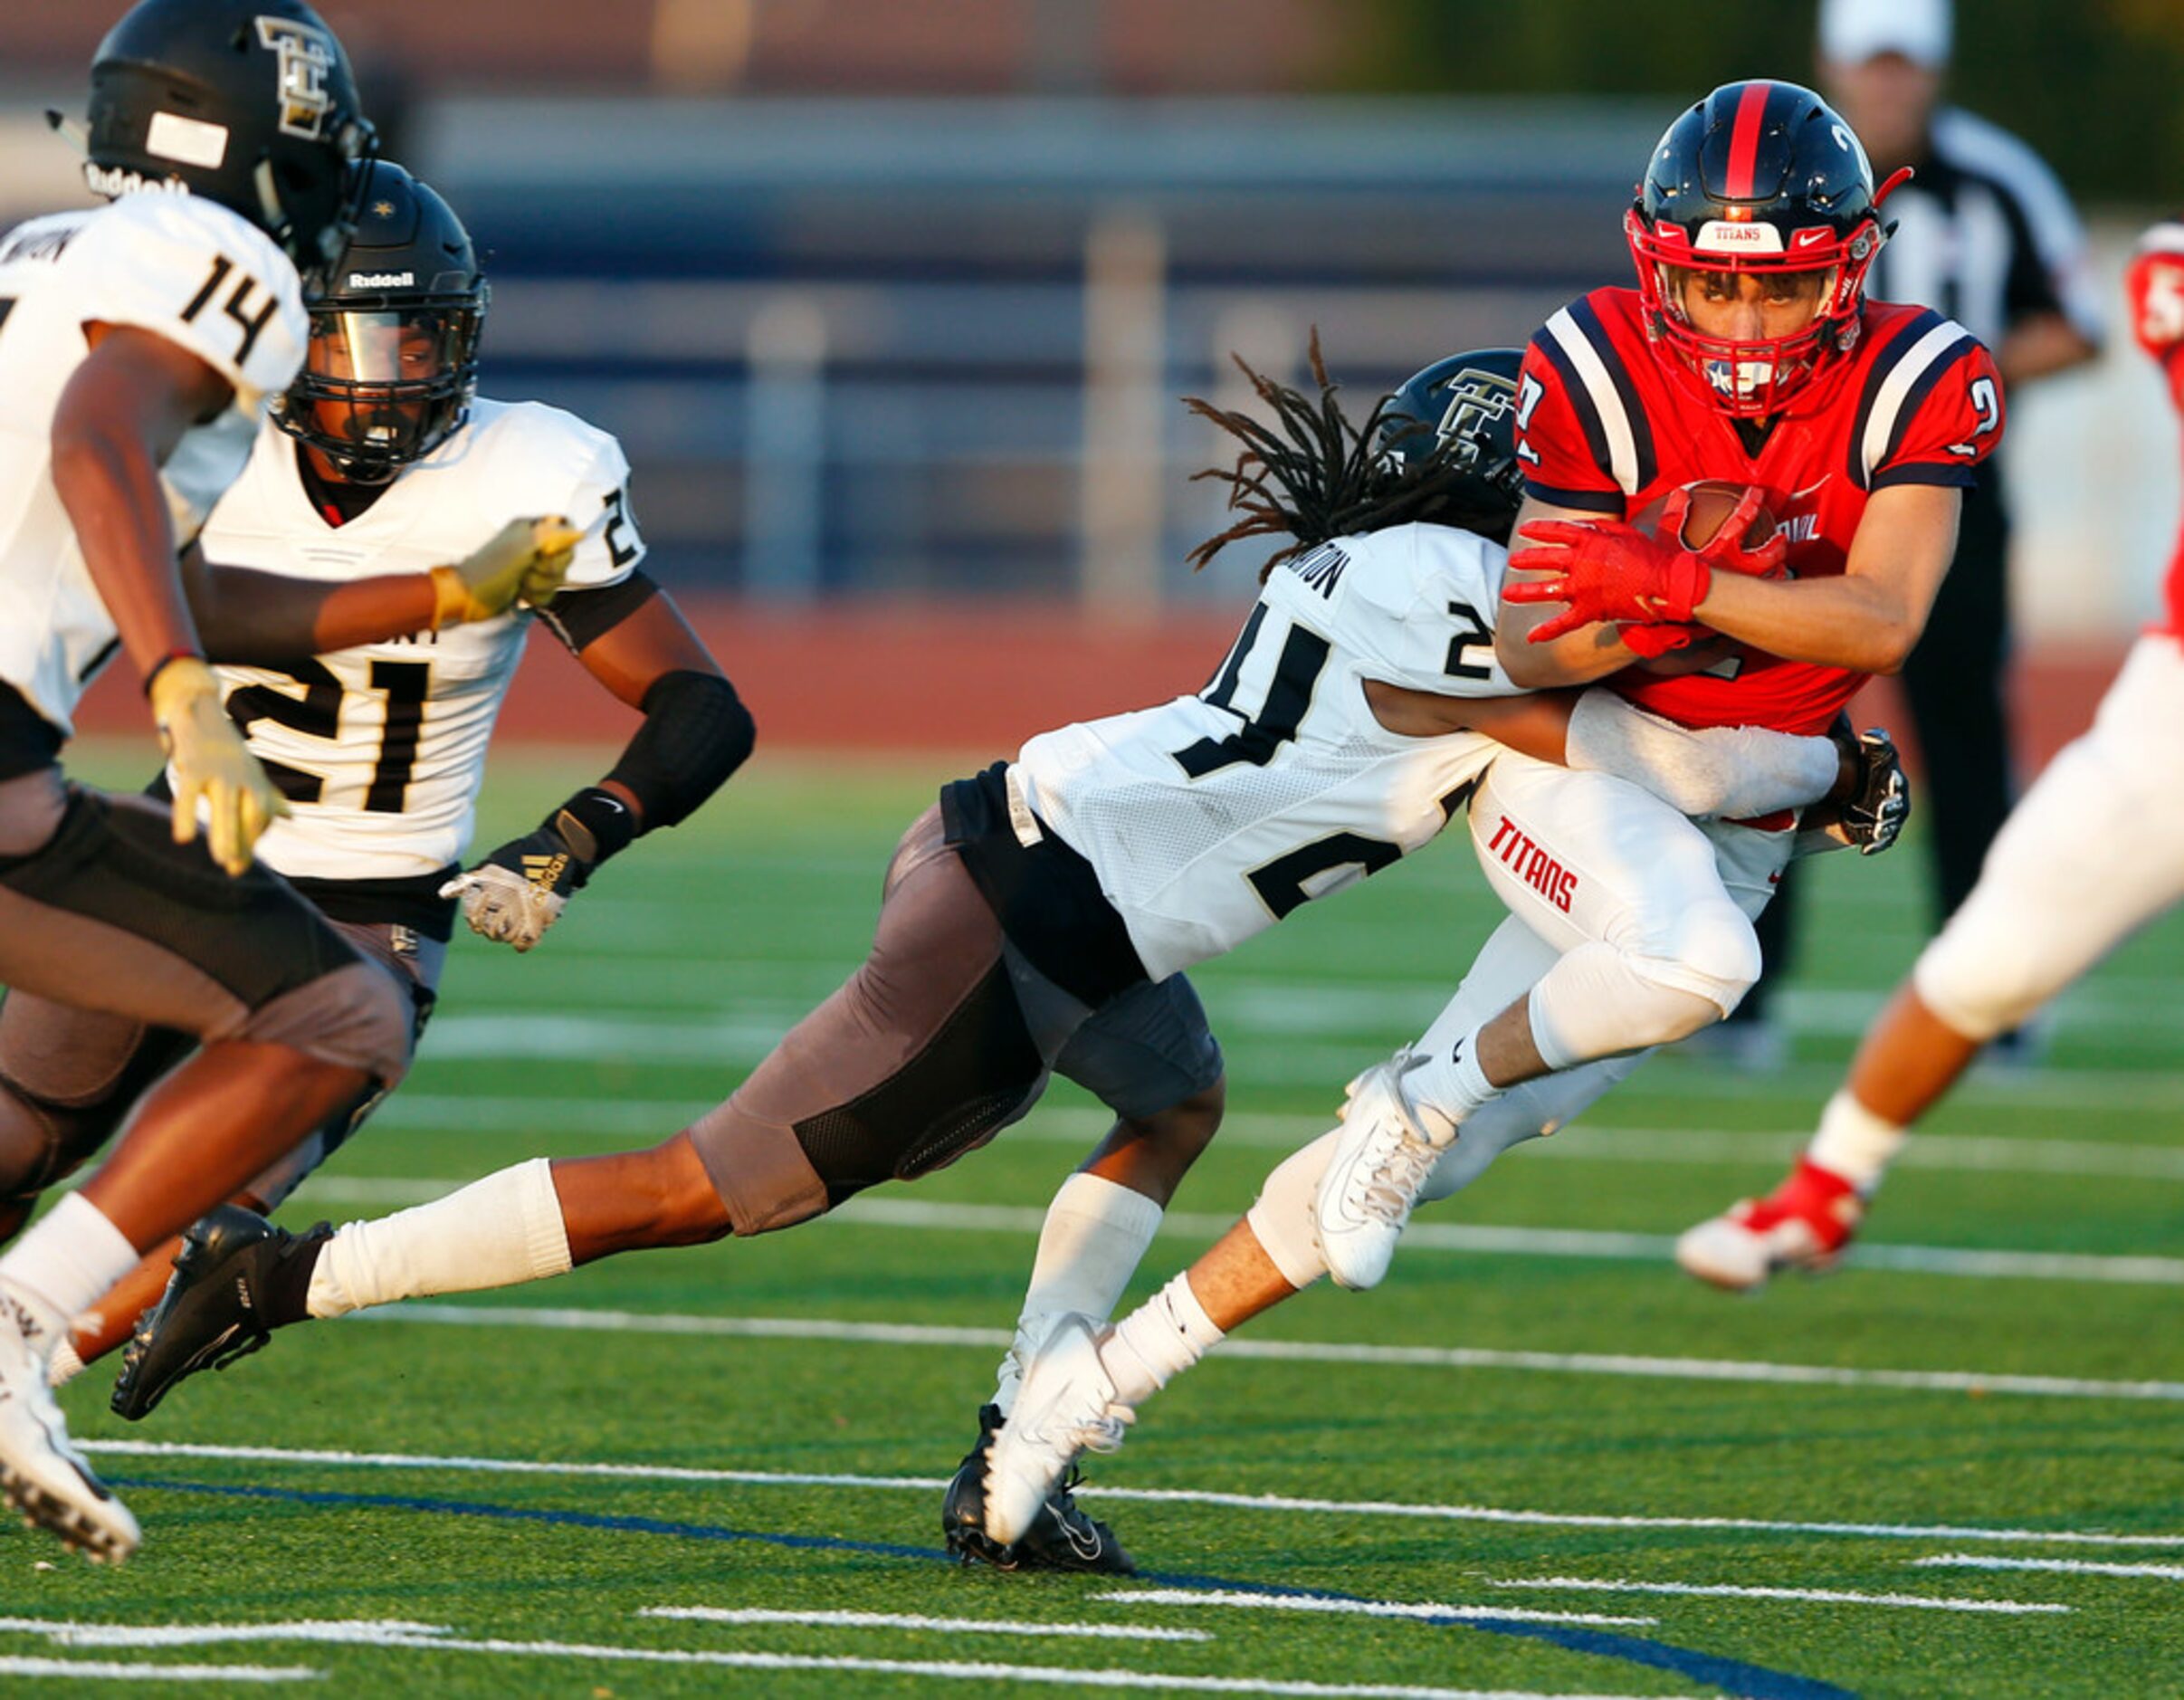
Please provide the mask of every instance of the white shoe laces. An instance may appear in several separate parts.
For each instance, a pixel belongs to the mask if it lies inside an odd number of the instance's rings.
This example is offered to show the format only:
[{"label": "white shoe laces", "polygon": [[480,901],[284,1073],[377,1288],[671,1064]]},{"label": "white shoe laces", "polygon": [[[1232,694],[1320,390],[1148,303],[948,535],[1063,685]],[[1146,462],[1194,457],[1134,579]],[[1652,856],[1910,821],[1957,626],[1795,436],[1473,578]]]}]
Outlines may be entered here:
[{"label": "white shoe laces", "polygon": [[1403,1225],[1439,1152],[1404,1128],[1397,1141],[1362,1178],[1352,1194],[1352,1203],[1363,1215],[1397,1227]]}]

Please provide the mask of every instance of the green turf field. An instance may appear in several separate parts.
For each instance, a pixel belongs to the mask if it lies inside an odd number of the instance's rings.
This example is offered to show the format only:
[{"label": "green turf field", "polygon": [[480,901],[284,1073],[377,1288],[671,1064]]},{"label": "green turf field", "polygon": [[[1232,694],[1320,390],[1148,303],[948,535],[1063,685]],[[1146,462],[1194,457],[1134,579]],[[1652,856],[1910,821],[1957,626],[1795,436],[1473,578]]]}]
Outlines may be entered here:
[{"label": "green turf field", "polygon": [[[1865,1266],[1737,1302],[1690,1284],[1665,1259],[1669,1236],[1775,1177],[1923,927],[1914,855],[1817,864],[1792,1065],[1769,1080],[1663,1057],[1574,1130],[1513,1153],[1469,1192],[1424,1214],[1380,1292],[1303,1295],[1145,1407],[1128,1448],[1096,1464],[1087,1505],[1115,1523],[1149,1576],[1130,1583],[959,1571],[938,1561],[938,1488],[971,1440],[1048,1195],[1102,1126],[1073,1088],[958,1168],[789,1236],[610,1262],[555,1284],[290,1332],[225,1375],[193,1381],[140,1427],[111,1419],[95,1371],[63,1403],[147,1526],[141,1555],[109,1575],[23,1532],[0,1535],[0,1691],[126,1682],[167,1693],[314,1675],[339,1694],[957,1694],[1130,1688],[1258,1694],[2103,1696],[2184,1695],[2184,926],[2158,927],[2062,1004],[2046,1068],[1970,1082],[1891,1180]],[[698,821],[647,842],[607,871],[532,956],[459,941],[434,1027],[405,1089],[288,1214],[377,1214],[520,1158],[652,1143],[717,1099],[863,953],[885,854],[940,769],[843,769],[764,758]],[[1461,834],[1196,976],[1229,1055],[1232,1121],[1179,1197],[1137,1292],[1174,1273],[1242,1208],[1281,1153],[1323,1130],[1347,1076],[1424,1026],[1495,918]],[[479,841],[494,844],[600,768],[595,752],[502,761]]]}]

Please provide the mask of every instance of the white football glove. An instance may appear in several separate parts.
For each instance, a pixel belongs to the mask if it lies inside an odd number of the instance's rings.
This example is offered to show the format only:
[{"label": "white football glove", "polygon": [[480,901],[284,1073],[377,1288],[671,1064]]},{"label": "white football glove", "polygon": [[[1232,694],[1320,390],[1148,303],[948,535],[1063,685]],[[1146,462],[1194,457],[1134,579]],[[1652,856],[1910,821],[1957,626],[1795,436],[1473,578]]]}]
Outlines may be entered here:
[{"label": "white football glove", "polygon": [[567,901],[549,883],[536,881],[506,867],[488,863],[453,877],[440,888],[440,896],[460,899],[466,922],[474,932],[491,941],[506,943],[520,953],[535,947],[566,906]]}]

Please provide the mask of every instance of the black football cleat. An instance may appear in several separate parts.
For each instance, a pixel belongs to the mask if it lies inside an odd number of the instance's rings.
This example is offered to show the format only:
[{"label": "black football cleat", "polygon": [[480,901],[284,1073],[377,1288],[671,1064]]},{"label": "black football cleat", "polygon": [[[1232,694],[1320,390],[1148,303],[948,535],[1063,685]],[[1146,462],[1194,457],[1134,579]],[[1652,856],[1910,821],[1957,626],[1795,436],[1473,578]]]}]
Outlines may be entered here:
[{"label": "black football cleat", "polygon": [[987,1534],[985,1525],[987,1466],[992,1445],[1005,1420],[997,1406],[989,1403],[979,1411],[980,1436],[947,1488],[942,1509],[943,1531],[949,1551],[966,1565],[979,1562],[1005,1571],[1047,1571],[1134,1575],[1136,1567],[1108,1525],[1087,1515],[1075,1503],[1072,1490],[1080,1478],[1074,1468],[1049,1497],[1027,1533],[1012,1547],[1005,1547]]},{"label": "black football cleat", "polygon": [[189,1228],[162,1300],[138,1323],[127,1347],[110,1401],[114,1413],[132,1422],[148,1415],[176,1384],[205,1369],[220,1370],[265,1345],[272,1328],[295,1318],[278,1315],[271,1301],[272,1287],[295,1288],[298,1255],[316,1252],[332,1230],[323,1222],[300,1237],[239,1206],[223,1204]]}]

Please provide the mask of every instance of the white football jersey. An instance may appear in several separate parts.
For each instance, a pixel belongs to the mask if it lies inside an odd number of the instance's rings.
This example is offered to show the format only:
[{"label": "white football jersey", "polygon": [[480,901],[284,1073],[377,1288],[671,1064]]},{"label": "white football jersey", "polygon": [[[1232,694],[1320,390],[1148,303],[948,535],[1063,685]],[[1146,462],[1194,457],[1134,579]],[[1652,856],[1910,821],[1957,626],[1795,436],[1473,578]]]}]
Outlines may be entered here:
[{"label": "white football jersey", "polygon": [[199,357],[234,386],[233,402],[215,420],[186,430],[162,473],[178,546],[195,538],[215,501],[243,468],[268,398],[290,385],[301,363],[309,328],[295,266],[264,234],[223,205],[195,196],[145,190],[98,208],[33,219],[0,239],[0,674],[64,735],[82,690],[113,650],[117,631],[91,578],[51,475],[51,431],[62,392],[90,350],[83,327],[93,322],[143,328]]},{"label": "white football jersey", "polygon": [[1019,753],[1016,775],[1039,818],[1091,862],[1154,980],[1231,950],[1304,903],[1342,889],[1430,841],[1450,820],[1501,745],[1473,732],[1407,737],[1380,726],[1362,690],[1368,679],[1446,696],[1492,697],[1518,692],[1493,657],[1493,629],[1506,559],[1502,549],[1465,530],[1412,523],[1330,542],[1275,569],[1226,662],[1205,691],[1151,709],[1073,725],[1034,738]]},{"label": "white football jersey", "polygon": [[[221,665],[230,714],[243,723],[251,747],[289,798],[293,815],[274,824],[257,844],[258,859],[288,876],[342,880],[418,877],[459,861],[469,842],[488,743],[533,616],[522,607],[494,618],[324,654],[290,668]],[[476,400],[468,423],[398,475],[371,506],[348,523],[331,525],[309,498],[297,466],[298,444],[268,420],[244,473],[216,508],[201,539],[208,560],[305,578],[334,581],[423,570],[466,557],[515,517],[558,514],[593,529],[579,545],[566,585],[591,588],[625,578],[644,553],[626,501],[627,464],[617,440],[568,414],[540,404]]]}]

